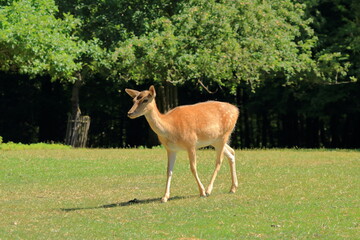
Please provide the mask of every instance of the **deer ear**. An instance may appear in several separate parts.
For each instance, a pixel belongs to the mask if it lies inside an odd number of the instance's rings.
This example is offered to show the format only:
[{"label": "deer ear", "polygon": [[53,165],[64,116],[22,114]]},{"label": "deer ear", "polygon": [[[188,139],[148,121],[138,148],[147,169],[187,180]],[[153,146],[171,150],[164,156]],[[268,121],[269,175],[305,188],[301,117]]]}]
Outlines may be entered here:
[{"label": "deer ear", "polygon": [[130,89],[125,89],[126,93],[129,93],[127,94],[133,98],[135,98],[140,92],[136,90]]},{"label": "deer ear", "polygon": [[149,89],[151,95],[154,97],[156,96],[156,92],[154,87],[152,84]]}]

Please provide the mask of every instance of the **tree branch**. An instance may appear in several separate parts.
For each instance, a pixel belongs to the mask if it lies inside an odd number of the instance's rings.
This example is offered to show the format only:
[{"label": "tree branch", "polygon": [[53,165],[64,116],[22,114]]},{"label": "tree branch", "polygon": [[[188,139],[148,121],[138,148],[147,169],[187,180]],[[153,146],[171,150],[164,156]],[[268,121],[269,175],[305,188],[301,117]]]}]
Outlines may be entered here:
[{"label": "tree branch", "polygon": [[210,91],[203,83],[200,79],[198,79],[198,83],[210,94],[214,94],[218,92],[218,88],[214,91]]}]

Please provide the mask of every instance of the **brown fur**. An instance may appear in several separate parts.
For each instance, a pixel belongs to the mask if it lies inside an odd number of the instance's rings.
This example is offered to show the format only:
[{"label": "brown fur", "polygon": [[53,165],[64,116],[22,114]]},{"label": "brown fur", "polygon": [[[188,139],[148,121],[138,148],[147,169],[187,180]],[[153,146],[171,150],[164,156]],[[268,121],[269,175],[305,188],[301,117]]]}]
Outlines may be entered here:
[{"label": "brown fur", "polygon": [[[166,202],[170,196],[170,184],[177,150],[187,150],[190,162],[191,170],[197,182],[201,196],[205,196],[210,194],[213,188],[213,184],[220,167],[224,154],[228,157],[231,168],[232,182],[231,192],[235,192],[238,184],[236,175],[235,164],[235,152],[227,143],[236,123],[239,113],[238,108],[228,103],[212,101],[177,107],[165,114],[161,114],[158,109],[155,102],[156,91],[152,85],[149,89],[141,92],[135,90],[127,89],[125,90],[133,99],[134,103],[133,107],[129,110],[128,115],[131,119],[144,115],[155,133],[157,134],[160,141],[166,148],[168,155],[168,177],[165,194],[161,201]],[[216,167],[209,185],[206,192],[198,176],[196,168],[196,148],[203,147],[210,145],[214,146],[217,152]]]}]

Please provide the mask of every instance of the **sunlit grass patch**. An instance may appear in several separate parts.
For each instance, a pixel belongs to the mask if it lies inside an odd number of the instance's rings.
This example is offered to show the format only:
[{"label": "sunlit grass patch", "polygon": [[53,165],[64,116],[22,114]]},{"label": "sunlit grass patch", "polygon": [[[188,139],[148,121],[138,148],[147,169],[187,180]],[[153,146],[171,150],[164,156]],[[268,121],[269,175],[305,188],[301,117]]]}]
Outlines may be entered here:
[{"label": "sunlit grass patch", "polygon": [[25,144],[19,143],[10,142],[4,143],[1,140],[0,143],[0,150],[16,150],[35,149],[69,149],[72,147],[67,145],[52,143],[51,144],[45,143]]},{"label": "sunlit grass patch", "polygon": [[[175,166],[172,187],[172,197],[168,203],[161,205],[160,200],[164,192],[166,176],[166,154],[164,149],[111,149],[107,150],[91,149],[27,149],[0,151],[0,239],[192,239],[254,239],[357,239],[360,231],[360,190],[360,151],[294,150],[256,150],[236,151],[237,169],[240,184],[237,194],[228,194],[231,184],[230,169],[225,159],[221,170],[215,183],[213,194],[207,198],[200,198],[196,183],[189,169],[189,164],[186,153],[180,153]],[[215,152],[211,150],[203,150],[198,152],[198,167],[200,178],[205,185],[209,183],[215,164]]]}]

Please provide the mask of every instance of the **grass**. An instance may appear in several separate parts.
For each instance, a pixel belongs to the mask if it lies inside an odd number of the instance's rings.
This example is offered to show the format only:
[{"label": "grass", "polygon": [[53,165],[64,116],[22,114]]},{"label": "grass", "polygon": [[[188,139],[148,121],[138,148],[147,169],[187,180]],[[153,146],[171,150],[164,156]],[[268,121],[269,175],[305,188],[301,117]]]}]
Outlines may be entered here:
[{"label": "grass", "polygon": [[[196,183],[189,169],[188,161],[185,153],[180,153],[176,162],[172,186],[172,197],[168,203],[163,204],[159,203],[165,187],[166,158],[164,149],[107,149],[26,149],[0,151],[0,239],[359,239],[360,232],[360,152],[347,150],[253,150],[237,151],[237,170],[240,184],[238,192],[234,194],[228,194],[231,184],[229,165],[225,161],[215,183],[213,194],[207,198],[199,198]],[[198,169],[200,177],[205,185],[209,182],[214,166],[214,150],[203,150],[198,153]]]},{"label": "grass", "polygon": [[54,144],[40,143],[30,144],[14,143],[12,142],[2,143],[2,139],[0,135],[0,150],[15,150],[34,149],[69,149],[72,147],[70,146],[69,146],[61,144],[57,144],[53,143]]}]

